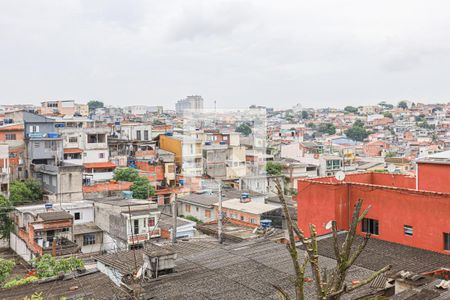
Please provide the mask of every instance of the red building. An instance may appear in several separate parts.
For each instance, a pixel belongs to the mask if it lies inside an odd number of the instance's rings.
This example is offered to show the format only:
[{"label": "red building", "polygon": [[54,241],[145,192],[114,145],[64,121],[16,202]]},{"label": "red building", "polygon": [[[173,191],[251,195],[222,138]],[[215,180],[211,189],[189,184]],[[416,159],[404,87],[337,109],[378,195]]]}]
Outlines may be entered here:
[{"label": "red building", "polygon": [[[350,174],[343,181],[339,182],[333,177],[326,177],[300,180],[298,184],[298,224],[301,229],[308,233],[309,224],[315,224],[319,235],[330,233],[326,226],[329,221],[336,219],[338,230],[348,230],[353,207],[358,199],[363,199],[363,210],[370,205],[371,209],[364,220],[358,227],[358,234],[372,233],[372,238],[374,238],[442,253],[450,254],[450,193],[438,192],[432,189],[438,188],[442,191],[444,186],[448,189],[449,181],[448,176],[436,179],[443,172],[442,165],[436,164],[427,164],[425,169],[420,170],[424,164],[419,163],[419,182],[422,181],[420,189],[416,189],[416,177],[396,174],[374,173]],[[450,174],[450,165],[446,165],[446,174]],[[435,179],[438,184],[434,184]]]}]

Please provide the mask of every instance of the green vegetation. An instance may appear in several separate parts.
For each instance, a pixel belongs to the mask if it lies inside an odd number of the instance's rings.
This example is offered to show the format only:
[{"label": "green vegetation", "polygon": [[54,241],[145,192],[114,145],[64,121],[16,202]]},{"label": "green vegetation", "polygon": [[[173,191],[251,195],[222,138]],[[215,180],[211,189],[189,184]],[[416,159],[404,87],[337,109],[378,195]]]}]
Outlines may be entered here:
[{"label": "green vegetation", "polygon": [[28,179],[23,181],[16,180],[11,183],[10,188],[10,195],[9,200],[10,204],[14,206],[19,205],[32,203],[38,200],[42,200],[43,191],[40,185],[36,180],[32,179]]},{"label": "green vegetation", "polygon": [[384,117],[393,119],[393,116],[391,112],[383,112],[383,115]]},{"label": "green vegetation", "polygon": [[148,178],[142,177],[140,177],[133,181],[133,185],[131,186],[131,190],[133,193],[133,197],[137,199],[147,199],[155,194],[155,190],[153,186],[149,182]]},{"label": "green vegetation", "polygon": [[36,292],[32,294],[31,297],[26,296],[23,300],[43,300],[43,292],[37,293],[39,292]]},{"label": "green vegetation", "polygon": [[362,141],[366,138],[368,137],[368,133],[364,127],[364,122],[358,119],[359,120],[356,120],[352,127],[346,130],[345,133],[347,137],[353,140],[358,141]]},{"label": "green vegetation", "polygon": [[301,112],[301,118],[304,119],[309,119],[309,117],[310,117],[308,112],[304,110]]},{"label": "green vegetation", "polygon": [[137,199],[148,199],[149,196],[153,196],[155,194],[155,190],[153,186],[152,186],[147,178],[139,176],[138,170],[131,168],[122,168],[114,170],[114,180],[123,181],[133,182],[133,185],[131,186],[131,190],[133,193],[133,197]]},{"label": "green vegetation", "polygon": [[8,260],[0,258],[0,283],[1,283],[6,280],[11,273],[15,265],[15,262],[12,260]]},{"label": "green vegetation", "polygon": [[30,277],[22,278],[17,278],[10,281],[9,281],[3,285],[3,288],[10,288],[27,284],[31,283],[38,280],[39,278],[35,276],[28,276]]},{"label": "green vegetation", "polygon": [[407,102],[405,101],[400,101],[397,106],[400,108],[405,109],[409,108],[408,107]]},{"label": "green vegetation", "polygon": [[435,125],[434,124],[430,124],[426,121],[422,121],[424,122],[418,122],[417,125],[418,127],[426,129],[435,129]]},{"label": "green vegetation", "polygon": [[351,113],[356,113],[358,112],[358,108],[351,106],[346,106],[344,109],[344,111]]},{"label": "green vegetation", "polygon": [[188,215],[184,218],[186,219],[197,223],[198,224],[202,224],[203,222],[197,218],[193,216],[189,215]]},{"label": "green vegetation", "polygon": [[282,175],[281,174],[281,173],[283,166],[279,163],[274,162],[270,161],[269,160],[266,164],[266,171],[267,175],[272,176]]},{"label": "green vegetation", "polygon": [[9,200],[7,199],[2,195],[0,195],[0,239],[8,239],[9,241],[10,236],[10,232],[13,228],[13,224],[9,216],[9,214],[12,210],[12,206]]},{"label": "green vegetation", "polygon": [[104,103],[100,101],[92,100],[87,103],[89,108],[89,111],[92,112],[96,109],[98,108],[102,108],[104,107]]},{"label": "green vegetation", "polygon": [[336,128],[333,124],[329,123],[321,123],[319,126],[318,131],[322,133],[326,133],[327,134],[332,135],[336,133]]},{"label": "green vegetation", "polygon": [[236,128],[236,132],[238,132],[245,136],[247,136],[251,134],[252,132],[252,130],[249,124],[247,123],[243,123]]},{"label": "green vegetation", "polygon": [[57,260],[49,254],[45,254],[41,258],[32,260],[32,264],[36,269],[38,278],[43,278],[55,276],[61,272],[66,273],[74,270],[78,268],[83,268],[84,264],[83,260],[75,257],[64,258]]},{"label": "green vegetation", "polygon": [[395,106],[384,101],[381,102],[377,104],[385,109],[393,109],[394,107]]},{"label": "green vegetation", "polygon": [[133,168],[127,167],[129,168],[119,168],[115,169],[113,179],[119,181],[124,181],[133,182],[137,179],[139,178],[139,174],[137,170]]}]

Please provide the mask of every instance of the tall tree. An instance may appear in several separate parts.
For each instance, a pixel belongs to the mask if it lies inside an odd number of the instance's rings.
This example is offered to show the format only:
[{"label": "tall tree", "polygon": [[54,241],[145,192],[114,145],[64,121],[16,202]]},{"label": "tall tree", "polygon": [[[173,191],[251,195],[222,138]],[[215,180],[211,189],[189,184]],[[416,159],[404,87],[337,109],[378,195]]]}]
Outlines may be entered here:
[{"label": "tall tree", "polygon": [[400,101],[397,106],[400,108],[405,109],[409,108],[408,107],[407,102],[405,101]]},{"label": "tall tree", "polygon": [[87,102],[89,109],[90,113],[91,112],[95,111],[95,109],[104,107],[104,103],[100,101],[94,100]]}]

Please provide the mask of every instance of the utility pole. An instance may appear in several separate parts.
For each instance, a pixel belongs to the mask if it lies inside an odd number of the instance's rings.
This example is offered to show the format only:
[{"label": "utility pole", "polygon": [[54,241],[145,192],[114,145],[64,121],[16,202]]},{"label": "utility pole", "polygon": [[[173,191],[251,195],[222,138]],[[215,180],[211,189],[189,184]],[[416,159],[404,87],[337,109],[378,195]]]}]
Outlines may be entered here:
[{"label": "utility pole", "polygon": [[218,215],[218,239],[220,244],[222,244],[223,243],[222,238],[223,225],[222,222],[222,183],[223,182],[219,181],[219,189],[218,187],[219,196]]},{"label": "utility pole", "polygon": [[134,244],[136,243],[134,235],[134,229],[132,225],[131,212],[130,205],[128,205],[129,223],[131,232],[133,248],[132,251],[133,249],[134,262],[135,272],[134,274],[138,273],[137,272],[137,263],[135,249]]},{"label": "utility pole", "polygon": [[176,194],[172,192],[171,194],[172,202],[171,200],[172,206],[172,233],[171,231],[172,237],[172,244],[174,244],[178,241],[176,241],[177,231],[177,209]]}]

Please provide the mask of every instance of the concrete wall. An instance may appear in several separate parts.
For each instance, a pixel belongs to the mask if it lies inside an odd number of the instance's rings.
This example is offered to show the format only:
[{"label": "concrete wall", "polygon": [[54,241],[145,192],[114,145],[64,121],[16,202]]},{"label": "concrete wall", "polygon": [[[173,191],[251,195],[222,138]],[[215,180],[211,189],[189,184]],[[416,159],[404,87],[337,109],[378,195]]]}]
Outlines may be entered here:
[{"label": "concrete wall", "polygon": [[[337,220],[338,229],[344,230],[348,229],[353,207],[358,199],[363,199],[363,209],[371,205],[367,218],[379,220],[379,234],[371,237],[392,242],[442,253],[449,253],[444,248],[443,233],[450,233],[450,194],[444,194],[416,191],[403,188],[387,187],[356,183],[343,184],[308,181],[299,181],[298,204],[298,226],[307,232],[309,224],[315,224],[319,235],[329,233],[325,226],[330,220]],[[413,236],[404,235],[404,225],[413,226]],[[362,235],[360,224],[357,232]]]},{"label": "concrete wall", "polygon": [[440,164],[434,164],[418,163],[418,189],[421,190],[433,191],[450,193],[450,180],[449,182],[450,174],[450,165]]}]

